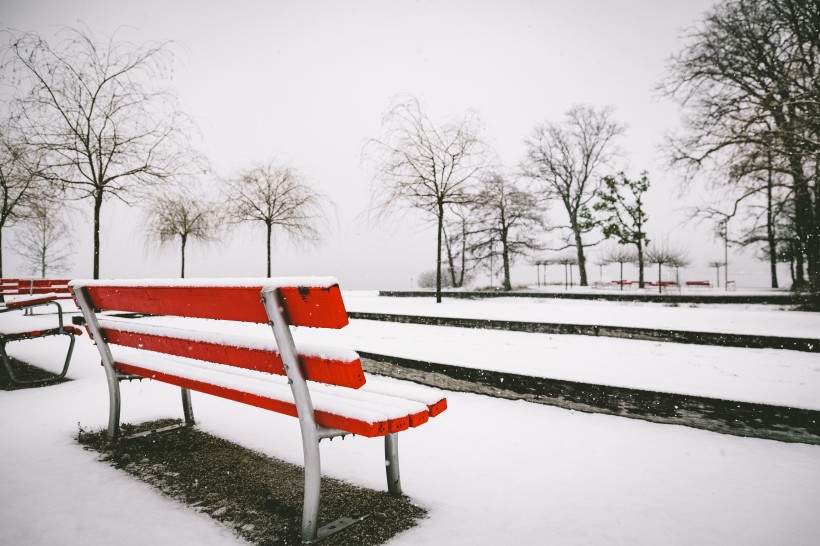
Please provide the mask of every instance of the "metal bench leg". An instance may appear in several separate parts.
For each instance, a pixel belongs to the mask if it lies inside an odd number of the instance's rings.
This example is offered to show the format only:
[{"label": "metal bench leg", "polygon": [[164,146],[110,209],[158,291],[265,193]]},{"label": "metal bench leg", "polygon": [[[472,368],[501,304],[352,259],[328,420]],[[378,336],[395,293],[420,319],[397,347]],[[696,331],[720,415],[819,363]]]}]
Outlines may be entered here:
[{"label": "metal bench leg", "polygon": [[395,432],[385,436],[385,462],[387,478],[388,491],[391,495],[398,496],[402,494],[401,488],[399,464],[398,451],[398,436]]},{"label": "metal bench leg", "polygon": [[61,372],[56,379],[63,379],[67,373],[70,363],[75,343],[75,336],[73,332],[69,332],[70,339],[69,346],[63,368]]},{"label": "metal bench leg", "polygon": [[317,538],[318,530],[321,477],[321,471],[319,441],[303,437],[303,445],[305,468],[305,486],[302,523],[302,542],[308,544],[315,542]]},{"label": "metal bench leg", "polygon": [[58,381],[62,379],[66,376],[70,363],[75,343],[75,337],[73,333],[67,333],[70,337],[70,341],[64,365],[60,373],[53,377],[28,381],[18,379],[15,373],[9,357],[5,349],[6,343],[4,342],[0,343],[0,357],[2,357],[3,363],[10,380],[14,383],[20,385],[33,385],[47,383],[54,381]]},{"label": "metal bench leg", "polygon": [[20,383],[15,374],[9,357],[6,352],[5,347],[6,344],[5,341],[0,342],[0,355],[3,361],[4,367],[8,375],[10,380],[14,383]]},{"label": "metal bench leg", "polygon": [[120,408],[120,400],[121,400],[119,384],[119,378],[112,374],[107,374],[107,379],[109,391],[109,422],[107,432],[107,436],[110,441],[114,441],[118,438],[119,434]]},{"label": "metal bench leg", "polygon": [[190,390],[185,388],[181,388],[181,394],[184,417],[186,425],[194,425],[195,421],[192,407]]}]

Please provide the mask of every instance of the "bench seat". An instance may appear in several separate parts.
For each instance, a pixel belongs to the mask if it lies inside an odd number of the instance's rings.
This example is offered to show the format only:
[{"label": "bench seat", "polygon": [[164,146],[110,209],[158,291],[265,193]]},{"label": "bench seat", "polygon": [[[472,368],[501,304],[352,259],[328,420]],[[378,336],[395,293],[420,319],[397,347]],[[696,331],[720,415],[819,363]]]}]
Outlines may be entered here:
[{"label": "bench seat", "polygon": [[[44,294],[41,295],[21,297],[0,307],[0,358],[9,378],[13,383],[22,384],[31,384],[42,383],[65,377],[68,369],[73,351],[76,335],[82,335],[82,330],[73,326],[64,324],[62,308],[55,300],[59,297],[55,294]],[[18,378],[11,360],[6,351],[7,343],[58,335],[68,335],[70,339],[68,350],[61,372],[55,377],[27,381]],[[33,308],[53,304],[57,309],[57,313],[36,315],[23,313],[30,312]]]},{"label": "bench seat", "polygon": [[[199,360],[136,349],[111,344],[110,347],[118,372],[154,379],[293,416],[297,416],[296,407],[287,377]],[[382,436],[420,425],[428,420],[429,408],[423,403],[384,394],[313,382],[309,383],[317,424],[368,437]],[[433,402],[438,403],[443,397]]]}]

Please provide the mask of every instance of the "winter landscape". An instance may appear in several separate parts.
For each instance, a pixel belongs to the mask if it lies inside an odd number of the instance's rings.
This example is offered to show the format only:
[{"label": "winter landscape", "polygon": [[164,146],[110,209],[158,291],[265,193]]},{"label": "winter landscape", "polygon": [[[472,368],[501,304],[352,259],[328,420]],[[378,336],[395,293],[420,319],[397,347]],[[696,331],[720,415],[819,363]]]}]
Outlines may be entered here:
[{"label": "winter landscape", "polygon": [[[820,544],[820,179],[820,6],[811,0],[699,0],[692,2],[424,1],[214,2],[0,0],[0,469],[0,545],[284,544],[495,545]],[[325,527],[341,514],[353,524],[324,539]]]}]

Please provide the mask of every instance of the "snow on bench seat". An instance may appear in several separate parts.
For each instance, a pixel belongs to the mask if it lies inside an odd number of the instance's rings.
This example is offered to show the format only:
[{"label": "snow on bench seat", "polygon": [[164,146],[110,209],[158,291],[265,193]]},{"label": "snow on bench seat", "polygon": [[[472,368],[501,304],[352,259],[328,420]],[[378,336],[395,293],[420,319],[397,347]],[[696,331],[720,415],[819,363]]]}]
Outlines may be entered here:
[{"label": "snow on bench seat", "polygon": [[362,391],[381,394],[403,398],[416,401],[426,405],[429,410],[429,417],[435,417],[447,409],[447,402],[443,392],[435,388],[415,386],[406,382],[398,382],[394,380],[384,380],[370,374],[365,374],[366,378],[366,383],[361,389]]},{"label": "snow on bench seat", "polygon": [[[199,360],[120,346],[112,344],[110,348],[118,371],[158,380],[293,416],[297,415],[292,393],[286,377]],[[335,428],[368,437],[380,436],[405,430],[410,426],[418,426],[427,420],[429,408],[421,403],[374,393],[362,392],[344,387],[311,383],[310,388],[317,423],[330,428]]]},{"label": "snow on bench seat", "polygon": [[[197,330],[151,324],[127,320],[99,317],[98,322],[109,343],[150,350],[249,369],[285,375],[283,363],[274,339],[226,332]],[[349,349],[302,343],[298,348],[306,379],[315,381],[356,388],[364,384],[365,380],[358,354]]]},{"label": "snow on bench seat", "polygon": [[[46,336],[58,332],[60,328],[58,315],[40,315],[26,316],[15,313],[0,314],[0,334],[6,341],[13,341],[17,339],[22,339]],[[63,329],[78,335],[82,333],[78,328],[66,324]]]}]

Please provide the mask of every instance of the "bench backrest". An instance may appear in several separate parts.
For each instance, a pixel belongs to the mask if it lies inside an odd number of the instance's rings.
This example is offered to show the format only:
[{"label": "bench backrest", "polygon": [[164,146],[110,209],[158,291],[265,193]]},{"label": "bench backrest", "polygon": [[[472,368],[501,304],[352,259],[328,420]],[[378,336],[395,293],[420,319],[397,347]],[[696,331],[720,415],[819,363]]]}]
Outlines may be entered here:
[{"label": "bench backrest", "polygon": [[2,278],[0,281],[0,289],[4,295],[28,295],[52,293],[61,294],[70,294],[68,279],[22,279]]},{"label": "bench backrest", "polygon": [[[95,312],[106,311],[258,323],[266,323],[270,321],[262,301],[262,289],[278,288],[285,319],[289,325],[328,328],[341,328],[349,322],[337,281],[329,277],[313,278],[186,280],[173,281],[71,281],[71,287],[81,308],[80,295]],[[275,343],[250,343],[242,336],[220,335],[176,328],[130,324],[126,321],[112,321],[100,316],[98,320],[99,331],[109,343],[286,376],[281,357]],[[299,350],[300,368],[305,379],[355,388],[362,386],[365,381],[359,357],[354,351],[307,347]]]}]

